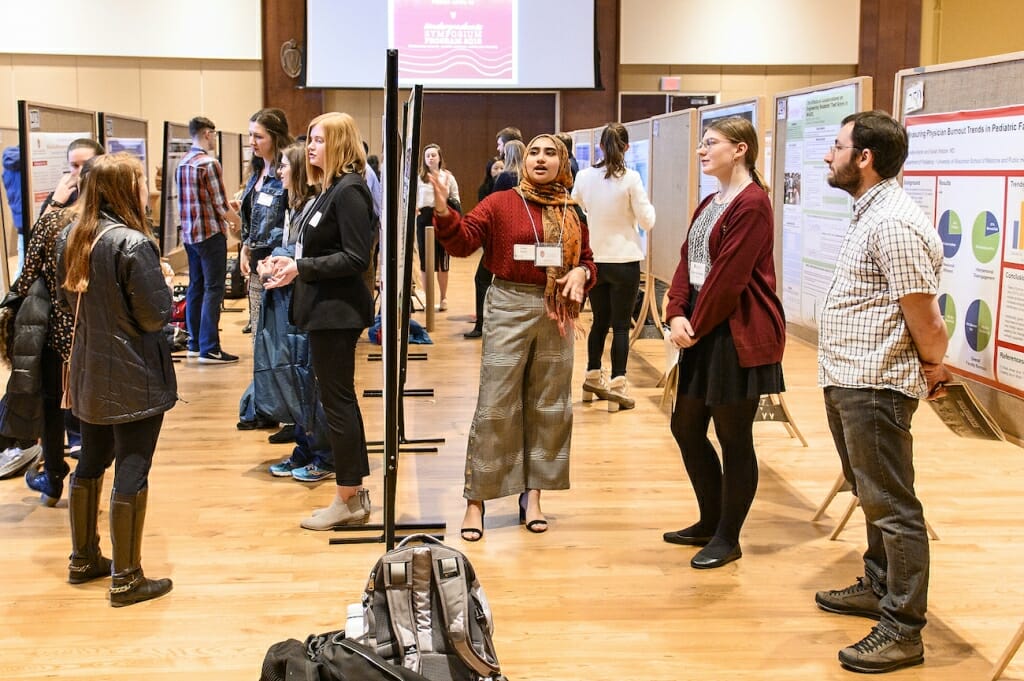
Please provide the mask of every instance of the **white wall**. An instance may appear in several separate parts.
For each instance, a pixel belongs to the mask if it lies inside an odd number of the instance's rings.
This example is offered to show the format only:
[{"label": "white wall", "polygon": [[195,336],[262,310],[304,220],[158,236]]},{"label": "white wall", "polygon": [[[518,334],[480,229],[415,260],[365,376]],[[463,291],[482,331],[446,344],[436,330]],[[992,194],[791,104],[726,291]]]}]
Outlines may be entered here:
[{"label": "white wall", "polygon": [[721,0],[622,0],[621,7],[620,64],[740,65],[833,65],[858,63],[860,0],[767,0],[725,3]]},{"label": "white wall", "polygon": [[0,32],[0,53],[97,56],[249,60],[261,60],[261,0],[11,0],[5,3],[3,28]]}]

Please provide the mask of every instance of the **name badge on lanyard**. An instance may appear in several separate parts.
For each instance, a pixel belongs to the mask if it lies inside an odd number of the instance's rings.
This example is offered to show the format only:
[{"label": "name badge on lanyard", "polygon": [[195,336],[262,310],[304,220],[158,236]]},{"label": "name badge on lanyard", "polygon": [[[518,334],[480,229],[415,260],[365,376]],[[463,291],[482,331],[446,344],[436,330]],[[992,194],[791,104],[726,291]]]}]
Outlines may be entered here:
[{"label": "name badge on lanyard", "polygon": [[534,261],[536,266],[540,267],[559,266],[563,265],[562,248],[561,244],[544,243],[536,245],[536,256]]},{"label": "name badge on lanyard", "polygon": [[266,207],[272,206],[274,196],[265,192],[260,192],[257,198],[257,204]]},{"label": "name badge on lanyard", "polygon": [[515,244],[513,256],[515,261],[534,261],[536,257],[536,248],[535,244]]}]

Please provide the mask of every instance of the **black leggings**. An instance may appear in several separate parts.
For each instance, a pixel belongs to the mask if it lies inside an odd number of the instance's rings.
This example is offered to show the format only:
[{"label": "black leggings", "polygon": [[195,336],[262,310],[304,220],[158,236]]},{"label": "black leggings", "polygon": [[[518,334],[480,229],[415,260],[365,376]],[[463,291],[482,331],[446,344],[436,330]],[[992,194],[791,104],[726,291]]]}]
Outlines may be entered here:
[{"label": "black leggings", "polygon": [[484,318],[484,302],[487,291],[493,280],[493,274],[485,267],[483,257],[481,256],[474,278],[476,305],[476,328],[482,329]]},{"label": "black leggings", "polygon": [[611,377],[625,376],[629,349],[629,334],[631,323],[631,315],[635,306],[640,279],[640,262],[622,263],[597,263],[597,283],[588,295],[593,313],[593,324],[588,337],[588,370],[600,370],[607,334],[610,327],[613,332],[611,355]]},{"label": "black leggings", "polygon": [[[716,536],[732,545],[738,543],[740,532],[756,492],[758,480],[758,468],[753,442],[752,428],[759,400],[754,400],[709,407],[701,400],[679,395],[671,419],[671,430],[680,449],[685,467],[693,486],[700,514],[696,529],[708,536]],[[709,423],[713,420],[722,452],[721,462],[707,435]]]},{"label": "black leggings", "polygon": [[64,443],[65,439],[65,412],[60,406],[63,394],[62,375],[63,359],[58,351],[48,346],[44,346],[41,356],[41,365],[43,408],[43,429],[41,441],[43,452],[44,469],[52,477],[63,479],[70,469],[65,461]]},{"label": "black leggings", "polygon": [[146,488],[148,484],[148,475],[165,414],[161,413],[154,416],[121,424],[99,425],[81,421],[82,435],[82,448],[74,476],[83,479],[95,479],[102,476],[111,463],[115,464],[113,490],[119,494],[134,495]]},{"label": "black leggings", "polygon": [[308,333],[312,365],[320,390],[320,395],[329,430],[330,447],[333,452],[337,486],[359,486],[369,473],[368,455],[363,421],[357,398],[354,382],[356,344],[361,334],[361,329],[312,330]]}]

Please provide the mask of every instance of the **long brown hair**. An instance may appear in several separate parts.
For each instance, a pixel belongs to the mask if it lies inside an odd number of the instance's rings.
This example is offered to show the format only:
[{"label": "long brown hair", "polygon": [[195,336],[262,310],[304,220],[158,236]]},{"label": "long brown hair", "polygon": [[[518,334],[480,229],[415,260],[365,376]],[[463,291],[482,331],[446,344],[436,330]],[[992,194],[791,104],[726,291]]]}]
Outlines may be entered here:
[{"label": "long brown hair", "polygon": [[[289,131],[288,122],[284,111],[277,108],[265,108],[258,111],[251,116],[249,121],[263,126],[270,137],[273,147],[273,159],[268,170],[269,175],[275,174],[283,150],[294,141]],[[265,160],[253,154],[250,163],[250,175],[259,175],[262,171]]]},{"label": "long brown hair", "polygon": [[88,289],[92,243],[96,236],[101,216],[106,216],[151,238],[145,222],[145,215],[139,188],[145,183],[142,165],[137,158],[126,152],[94,157],[88,173],[83,176],[82,197],[77,203],[81,204],[79,222],[71,229],[65,252],[65,258],[67,273],[63,285],[67,290],[82,293]]},{"label": "long brown hair", "polygon": [[613,122],[606,125],[601,135],[600,146],[604,153],[604,158],[593,167],[605,168],[605,178],[620,177],[624,175],[626,170],[624,156],[629,140],[627,129],[621,123]]},{"label": "long brown hair", "polygon": [[282,152],[282,157],[286,158],[291,169],[291,181],[285,188],[288,193],[289,207],[294,211],[301,209],[308,199],[317,193],[317,189],[309,184],[305,166],[306,148],[304,143],[295,143],[285,148]]},{"label": "long brown hair", "polygon": [[435,143],[431,143],[424,146],[420,158],[419,178],[424,182],[429,182],[429,169],[425,161],[425,157],[426,151],[432,148],[436,150],[438,155],[438,173],[440,176],[445,168],[444,156],[439,145]]},{"label": "long brown hair", "polygon": [[756,168],[756,162],[758,154],[758,141],[757,132],[752,123],[744,117],[733,116],[712,122],[707,128],[717,131],[733,144],[745,143],[747,147],[744,157],[744,162],[753,182],[767,192],[769,189],[763,177]]}]

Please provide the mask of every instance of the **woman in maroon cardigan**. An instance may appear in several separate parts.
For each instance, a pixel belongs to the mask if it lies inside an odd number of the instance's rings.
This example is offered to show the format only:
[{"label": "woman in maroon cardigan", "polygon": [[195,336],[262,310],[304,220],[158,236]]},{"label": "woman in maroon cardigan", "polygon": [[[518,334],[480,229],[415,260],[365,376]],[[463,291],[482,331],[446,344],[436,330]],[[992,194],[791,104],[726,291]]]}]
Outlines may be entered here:
[{"label": "woman in maroon cardigan", "polygon": [[545,532],[549,526],[540,506],[541,491],[569,488],[569,451],[572,427],[573,325],[586,291],[594,284],[596,272],[587,231],[570,196],[572,180],[566,147],[551,135],[539,135],[527,147],[522,179],[516,189],[490,194],[465,216],[447,208],[447,188],[430,175],[435,194],[434,222],[437,236],[451,256],[466,257],[483,247],[485,267],[495,275],[486,295],[479,394],[468,443],[464,496],[468,502],[461,532],[464,541],[477,541],[483,537],[484,501],[519,493],[520,521],[533,533]]},{"label": "woman in maroon cardigan", "polygon": [[[681,530],[664,533],[665,542],[704,547],[691,559],[692,568],[717,568],[741,557],[739,534],[756,492],[758,476],[752,428],[760,396],[784,391],[781,363],[786,336],[782,306],[775,293],[776,281],[773,256],[773,214],[766,188],[755,167],[758,147],[756,131],[745,118],[727,118],[710,124],[697,151],[702,171],[719,179],[720,192],[706,198],[695,212],[670,290],[666,313],[670,326],[670,341],[682,351],[679,364],[677,396],[670,425],[695,492],[700,514],[698,522]],[[722,451],[721,463],[706,433],[712,419]]]}]

